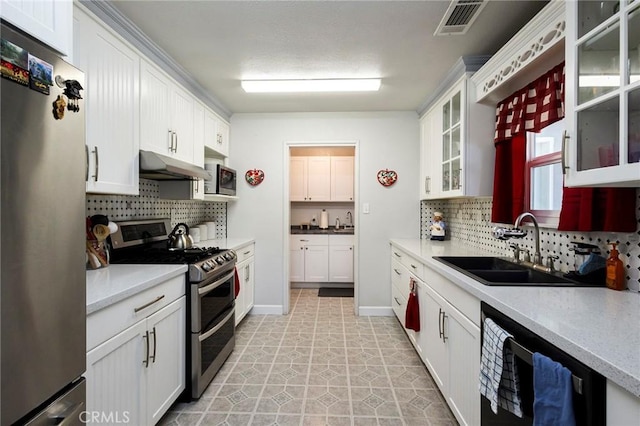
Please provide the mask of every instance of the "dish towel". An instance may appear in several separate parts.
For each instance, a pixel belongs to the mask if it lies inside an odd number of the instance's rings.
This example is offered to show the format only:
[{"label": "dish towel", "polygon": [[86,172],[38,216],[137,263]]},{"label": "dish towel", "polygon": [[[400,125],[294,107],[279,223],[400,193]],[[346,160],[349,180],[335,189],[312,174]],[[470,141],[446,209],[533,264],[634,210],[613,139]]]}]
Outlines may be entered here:
[{"label": "dish towel", "polygon": [[534,400],[533,408],[534,416],[534,426],[575,426],[575,420],[572,397],[573,393],[572,373],[566,367],[539,353],[533,353],[533,362]]},{"label": "dish towel", "polygon": [[405,326],[407,329],[411,329],[417,332],[421,331],[420,330],[420,321],[419,306],[417,294],[417,283],[412,277],[410,280],[410,292],[407,304],[405,316]]},{"label": "dish towel", "polygon": [[236,299],[240,291],[240,284],[239,277],[238,273],[237,268],[234,268],[234,289],[235,297]]},{"label": "dish towel", "polygon": [[491,402],[492,411],[497,414],[499,406],[517,416],[522,418],[519,378],[513,352],[504,345],[506,339],[513,337],[490,319],[486,318],[484,322],[483,341],[482,345],[479,387],[480,393]]}]

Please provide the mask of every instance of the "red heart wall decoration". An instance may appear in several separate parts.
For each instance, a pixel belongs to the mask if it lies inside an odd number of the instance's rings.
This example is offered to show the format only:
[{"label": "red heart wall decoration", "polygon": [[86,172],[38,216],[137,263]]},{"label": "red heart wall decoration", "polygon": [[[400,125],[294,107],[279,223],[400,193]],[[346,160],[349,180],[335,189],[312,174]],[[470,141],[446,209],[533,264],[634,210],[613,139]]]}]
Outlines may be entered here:
[{"label": "red heart wall decoration", "polygon": [[259,185],[264,179],[265,174],[262,170],[256,169],[252,169],[254,170],[248,170],[245,174],[245,178],[246,180],[250,185],[255,186]]},{"label": "red heart wall decoration", "polygon": [[398,176],[396,172],[392,170],[384,169],[386,170],[382,170],[378,171],[377,176],[379,183],[386,187],[393,185],[397,180]]}]

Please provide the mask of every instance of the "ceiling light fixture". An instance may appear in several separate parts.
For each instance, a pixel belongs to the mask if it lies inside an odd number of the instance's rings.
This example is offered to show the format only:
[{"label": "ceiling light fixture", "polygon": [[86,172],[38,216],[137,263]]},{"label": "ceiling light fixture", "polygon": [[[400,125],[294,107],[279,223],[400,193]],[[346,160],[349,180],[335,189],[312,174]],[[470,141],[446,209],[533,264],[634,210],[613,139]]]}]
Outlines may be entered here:
[{"label": "ceiling light fixture", "polygon": [[245,92],[250,93],[307,92],[344,92],[367,91],[378,91],[381,84],[381,79],[322,79],[318,80],[305,79],[301,80],[245,80],[241,81],[241,85]]}]

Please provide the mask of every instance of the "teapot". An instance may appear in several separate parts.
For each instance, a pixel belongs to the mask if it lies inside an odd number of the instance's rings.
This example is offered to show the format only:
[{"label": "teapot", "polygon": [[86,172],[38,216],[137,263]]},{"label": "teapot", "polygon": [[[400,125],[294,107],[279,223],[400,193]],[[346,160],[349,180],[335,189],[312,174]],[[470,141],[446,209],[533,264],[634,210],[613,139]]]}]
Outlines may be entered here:
[{"label": "teapot", "polygon": [[173,251],[176,250],[181,250],[188,249],[192,247],[194,243],[192,238],[189,234],[189,227],[184,223],[178,223],[174,228],[168,236],[169,242],[168,241],[169,250]]}]

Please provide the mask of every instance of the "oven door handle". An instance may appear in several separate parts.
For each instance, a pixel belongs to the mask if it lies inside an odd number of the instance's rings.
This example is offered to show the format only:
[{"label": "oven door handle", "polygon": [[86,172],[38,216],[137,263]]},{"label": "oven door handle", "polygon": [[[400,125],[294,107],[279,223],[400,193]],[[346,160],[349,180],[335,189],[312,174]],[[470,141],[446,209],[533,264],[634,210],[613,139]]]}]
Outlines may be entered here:
[{"label": "oven door handle", "polygon": [[235,308],[230,311],[220,323],[205,333],[199,336],[198,338],[200,342],[204,341],[205,340],[220,329],[234,314],[235,310]]},{"label": "oven door handle", "polygon": [[198,295],[202,295],[212,290],[220,285],[229,279],[232,278],[235,272],[233,269],[231,272],[224,277],[218,280],[211,284],[204,287],[198,289]]}]

